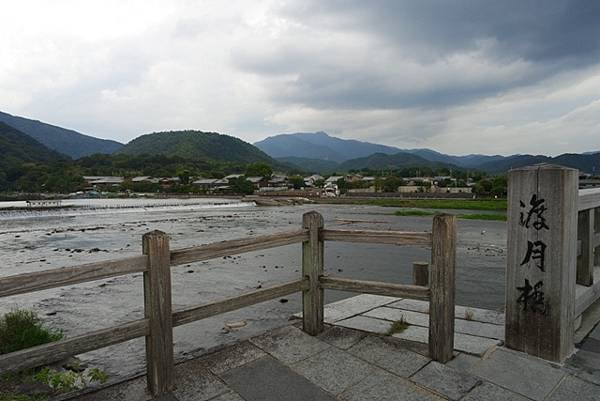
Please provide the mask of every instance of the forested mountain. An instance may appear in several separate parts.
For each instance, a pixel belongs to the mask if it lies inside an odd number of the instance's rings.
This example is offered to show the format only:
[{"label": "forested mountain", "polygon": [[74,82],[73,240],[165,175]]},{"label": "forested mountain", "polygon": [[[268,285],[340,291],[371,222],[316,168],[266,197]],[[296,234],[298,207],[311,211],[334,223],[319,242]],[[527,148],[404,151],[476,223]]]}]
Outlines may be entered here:
[{"label": "forested mountain", "polygon": [[324,173],[331,173],[336,171],[339,167],[339,163],[334,161],[318,159],[307,158],[297,157],[285,157],[283,158],[277,158],[278,161],[294,167],[301,171],[307,172]]},{"label": "forested mountain", "polygon": [[430,161],[423,158],[417,155],[405,152],[398,152],[398,153],[391,155],[380,153],[376,153],[366,157],[349,160],[340,164],[337,170],[344,171],[366,169],[372,170],[391,169],[400,169],[410,167],[444,167],[458,169],[458,167],[450,164]]},{"label": "forested mountain", "polygon": [[315,133],[305,133],[283,134],[270,137],[255,143],[255,146],[271,156],[276,158],[295,157],[317,159],[340,162],[356,158],[365,157],[375,153],[393,154],[401,151],[398,148],[354,140],[349,140],[333,137],[323,132],[317,132]]},{"label": "forested mountain", "polygon": [[502,173],[514,168],[522,167],[539,163],[545,163],[561,165],[568,167],[575,168],[583,172],[597,175],[600,174],[600,153],[584,154],[573,154],[567,153],[555,157],[551,157],[540,155],[517,155],[508,157],[501,160],[483,164],[477,167],[481,170],[492,173]]},{"label": "forested mountain", "polygon": [[37,121],[0,112],[0,121],[28,135],[47,147],[61,153],[76,159],[80,157],[97,153],[103,153],[110,154],[124,146],[120,143],[115,141],[97,138],[79,133],[73,130],[67,129]]},{"label": "forested mountain", "polygon": [[473,154],[461,156],[449,155],[438,152],[427,148],[421,149],[407,149],[402,151],[420,156],[429,161],[451,164],[467,168],[470,168],[478,166],[484,163],[492,162],[504,159],[505,156],[498,155],[488,156],[490,155]]},{"label": "forested mountain", "polygon": [[6,124],[0,122],[0,148],[2,151],[2,157],[0,157],[0,170],[5,171],[14,166],[26,163],[48,163],[60,160],[66,159],[66,157],[48,148],[29,136]]},{"label": "forested mountain", "polygon": [[265,162],[276,166],[277,162],[259,149],[235,137],[212,132],[193,131],[179,131],[161,132],[143,135],[126,144],[118,153],[133,155],[161,155],[192,160],[209,160],[238,163],[244,163]]}]

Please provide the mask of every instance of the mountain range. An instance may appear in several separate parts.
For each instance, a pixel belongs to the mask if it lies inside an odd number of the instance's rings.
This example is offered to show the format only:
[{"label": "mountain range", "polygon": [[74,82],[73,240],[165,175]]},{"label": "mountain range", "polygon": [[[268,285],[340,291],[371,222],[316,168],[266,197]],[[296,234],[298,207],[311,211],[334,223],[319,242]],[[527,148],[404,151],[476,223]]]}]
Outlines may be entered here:
[{"label": "mountain range", "polygon": [[403,149],[389,146],[333,137],[323,132],[311,133],[282,134],[269,137],[253,144],[271,156],[287,163],[321,172],[327,172],[369,169],[387,169],[411,167],[443,167],[457,169],[469,169],[485,171],[491,173],[501,173],[510,169],[543,162],[565,165],[586,172],[600,174],[600,152],[587,152],[583,154],[565,154],[555,157],[539,155],[514,155],[510,156],[473,154],[461,156],[449,155],[429,149]]},{"label": "mountain range", "polygon": [[284,134],[269,137],[252,145],[235,137],[217,133],[192,130],[154,133],[139,136],[125,145],[115,141],[97,138],[57,126],[0,112],[0,122],[3,134],[0,138],[0,152],[3,157],[13,160],[46,162],[51,159],[66,157],[75,159],[94,154],[159,155],[192,160],[202,160],[243,164],[258,162],[267,163],[280,170],[328,173],[367,169],[398,169],[410,167],[422,167],[478,170],[493,173],[501,173],[510,169],[543,162],[565,165],[589,173],[600,174],[600,151],[592,151],[581,154],[565,154],[554,157],[539,155],[514,155],[510,156],[473,154],[462,156],[449,155],[429,149],[407,149],[355,140],[338,138],[324,132]]}]

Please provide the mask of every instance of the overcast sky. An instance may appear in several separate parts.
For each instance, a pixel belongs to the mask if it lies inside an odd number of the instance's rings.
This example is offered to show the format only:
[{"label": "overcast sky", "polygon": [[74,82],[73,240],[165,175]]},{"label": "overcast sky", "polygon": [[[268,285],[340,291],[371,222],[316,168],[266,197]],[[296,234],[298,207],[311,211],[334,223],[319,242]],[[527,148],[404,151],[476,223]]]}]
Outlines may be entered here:
[{"label": "overcast sky", "polygon": [[3,2],[0,27],[0,110],[78,130],[83,133],[126,142],[143,133],[162,130],[195,129],[225,133],[253,142],[278,133],[324,131],[333,135],[376,142],[405,148],[426,147],[453,154],[480,153],[490,154],[583,152],[600,149],[600,1],[525,0],[301,1],[51,0]]}]

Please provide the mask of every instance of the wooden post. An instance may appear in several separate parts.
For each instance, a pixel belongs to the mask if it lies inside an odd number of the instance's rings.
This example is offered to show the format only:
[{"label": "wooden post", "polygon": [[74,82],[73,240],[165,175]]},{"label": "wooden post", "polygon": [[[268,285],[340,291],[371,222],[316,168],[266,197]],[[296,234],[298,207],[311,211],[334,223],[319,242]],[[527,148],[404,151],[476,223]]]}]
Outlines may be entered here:
[{"label": "wooden post", "polygon": [[[594,216],[594,232],[600,234],[600,207],[598,207],[594,209],[595,218]],[[595,246],[594,255],[594,265],[596,266],[600,266],[600,243],[596,248]]]},{"label": "wooden post", "polygon": [[429,264],[426,262],[413,262],[413,284],[420,286],[429,286]]},{"label": "wooden post", "polygon": [[309,279],[309,288],[303,292],[302,300],[303,302],[303,330],[311,335],[316,335],[322,332],[324,328],[323,317],[324,319],[324,293],[319,284],[319,277],[323,275],[324,271],[324,244],[320,236],[321,231],[324,225],[324,221],[322,215],[314,211],[303,214],[303,227],[309,230],[309,240],[304,242],[302,246],[302,266],[303,276]]},{"label": "wooden post", "polygon": [[173,374],[174,370],[171,289],[170,254],[168,234],[160,231],[153,231],[143,235],[143,253],[148,256],[148,268],[144,275],[144,298],[145,316],[149,321],[149,334],[146,338],[146,349],[147,381],[148,387],[153,396],[161,396],[168,393],[173,388]]},{"label": "wooden post", "polygon": [[560,166],[541,164],[512,170],[508,174],[508,231],[505,339],[508,347],[552,361],[561,362],[573,351],[574,315],[577,248],[578,190],[578,171]]},{"label": "wooden post", "polygon": [[594,253],[595,227],[594,221],[595,215],[594,209],[579,211],[578,218],[577,237],[581,244],[580,248],[581,252],[577,258],[576,279],[576,283],[585,286],[591,286],[593,282]]},{"label": "wooden post", "polygon": [[453,358],[454,340],[455,294],[456,228],[456,217],[452,215],[436,215],[433,220],[431,266],[429,283],[431,296],[430,301],[429,348],[430,358],[444,364]]}]

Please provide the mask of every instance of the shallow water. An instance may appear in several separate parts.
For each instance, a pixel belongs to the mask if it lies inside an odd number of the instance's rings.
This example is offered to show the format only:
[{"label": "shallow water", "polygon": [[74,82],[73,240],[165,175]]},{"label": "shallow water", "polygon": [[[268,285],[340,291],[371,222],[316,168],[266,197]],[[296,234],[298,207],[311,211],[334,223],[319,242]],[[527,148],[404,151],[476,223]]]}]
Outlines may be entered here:
[{"label": "shallow water", "polygon": [[[145,232],[156,229],[169,233],[173,249],[228,239],[259,235],[300,228],[302,213],[315,209],[324,215],[326,227],[427,231],[431,229],[431,217],[399,217],[392,215],[393,208],[347,205],[311,205],[268,208],[239,203],[235,200],[183,199],[163,199],[159,200],[129,199],[126,207],[116,207],[122,200],[100,201],[83,209],[72,210],[30,211],[17,216],[13,211],[0,213],[0,277],[141,254],[141,237]],[[142,274],[135,274],[83,284],[6,298],[0,304],[0,313],[18,306],[35,309],[54,326],[61,328],[68,337],[143,317]],[[174,309],[206,303],[277,283],[298,278],[301,261],[300,243],[283,247],[176,267],[172,271]],[[459,235],[457,283],[457,304],[498,309],[503,307],[506,234],[505,222],[459,221]],[[300,296],[287,296],[285,304],[276,300],[175,328],[175,348],[179,359],[253,335],[285,323],[291,315],[301,309]],[[429,260],[429,248],[347,243],[326,243],[325,262],[327,273],[345,277],[402,283],[411,283],[412,261]],[[144,348],[142,338],[82,355],[83,359],[106,370],[114,377],[144,370]],[[229,332],[224,329],[224,322],[241,321],[248,323],[243,328]],[[351,295],[333,291],[326,291],[327,303]]]}]

